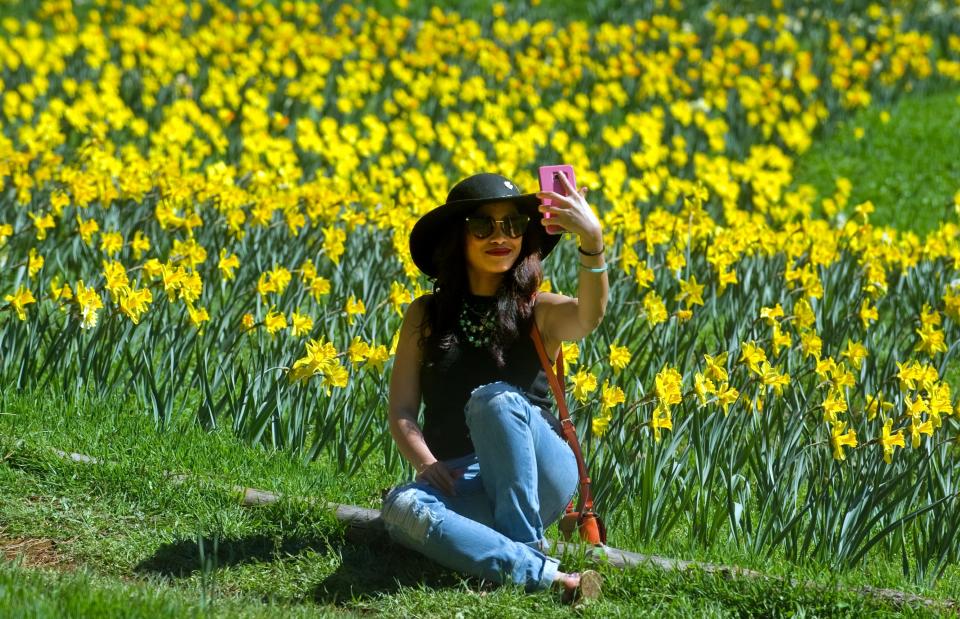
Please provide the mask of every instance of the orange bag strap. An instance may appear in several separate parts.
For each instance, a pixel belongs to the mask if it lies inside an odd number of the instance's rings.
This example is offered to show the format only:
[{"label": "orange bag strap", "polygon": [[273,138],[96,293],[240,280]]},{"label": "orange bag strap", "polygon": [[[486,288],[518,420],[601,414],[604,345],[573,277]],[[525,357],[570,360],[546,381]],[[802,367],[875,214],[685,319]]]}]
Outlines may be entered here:
[{"label": "orange bag strap", "polygon": [[591,483],[577,436],[575,426],[569,414],[565,399],[565,392],[563,386],[563,378],[564,374],[562,348],[557,357],[556,364],[556,373],[554,373],[546,353],[541,334],[534,319],[533,321],[531,335],[538,353],[540,360],[557,402],[562,431],[564,437],[570,446],[576,458],[580,480],[580,491],[578,501],[578,508],[581,512],[585,511],[592,512],[593,504],[592,494],[590,488]]}]

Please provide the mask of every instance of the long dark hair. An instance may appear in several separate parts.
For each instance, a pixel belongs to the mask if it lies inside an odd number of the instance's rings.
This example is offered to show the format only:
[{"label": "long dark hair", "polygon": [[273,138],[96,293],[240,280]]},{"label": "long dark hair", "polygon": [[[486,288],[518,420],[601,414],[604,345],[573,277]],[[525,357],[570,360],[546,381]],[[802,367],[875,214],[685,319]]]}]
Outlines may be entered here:
[{"label": "long dark hair", "polygon": [[[465,251],[465,230],[454,223],[448,234],[443,235],[434,249],[434,264],[439,265],[438,273],[427,308],[420,339],[426,361],[433,361],[461,344],[456,329],[458,318],[469,289]],[[543,281],[540,254],[545,234],[536,217],[532,219],[523,237],[519,254],[513,265],[505,274],[496,292],[496,324],[488,350],[499,368],[505,367],[505,352],[521,336],[526,336],[533,318],[534,296]],[[429,334],[424,335],[424,326],[429,326]]]}]

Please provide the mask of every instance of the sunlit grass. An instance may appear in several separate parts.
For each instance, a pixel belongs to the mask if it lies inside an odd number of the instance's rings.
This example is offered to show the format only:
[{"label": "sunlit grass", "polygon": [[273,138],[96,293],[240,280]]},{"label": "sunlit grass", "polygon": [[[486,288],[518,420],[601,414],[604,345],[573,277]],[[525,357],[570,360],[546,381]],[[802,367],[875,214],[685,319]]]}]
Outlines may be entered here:
[{"label": "sunlit grass", "polygon": [[853,189],[845,215],[850,218],[854,206],[870,199],[877,209],[873,218],[878,224],[891,225],[901,230],[910,230],[922,235],[932,231],[944,220],[957,221],[957,209],[952,197],[960,188],[960,91],[951,91],[921,96],[907,96],[888,107],[872,107],[833,127],[808,151],[798,158],[795,183],[812,183],[821,197],[831,196],[835,190],[835,181],[840,176],[853,181]]}]

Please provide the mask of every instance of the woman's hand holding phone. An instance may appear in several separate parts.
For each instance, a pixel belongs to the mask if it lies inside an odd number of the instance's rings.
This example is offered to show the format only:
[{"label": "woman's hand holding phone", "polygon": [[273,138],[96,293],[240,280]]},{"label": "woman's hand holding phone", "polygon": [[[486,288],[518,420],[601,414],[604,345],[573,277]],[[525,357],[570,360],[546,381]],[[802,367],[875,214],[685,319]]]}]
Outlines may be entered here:
[{"label": "woman's hand holding phone", "polygon": [[599,220],[585,199],[587,188],[576,189],[572,166],[564,166],[544,166],[540,168],[541,191],[536,194],[543,201],[538,210],[545,214],[541,222],[549,234],[559,234],[565,232],[571,232],[581,237],[581,246],[602,247],[602,227]]},{"label": "woman's hand holding phone", "polygon": [[[568,164],[561,164],[555,165],[540,166],[539,172],[540,189],[541,193],[551,192],[569,196],[569,192],[560,183],[560,177],[566,178],[574,188],[576,184],[574,171],[572,166]],[[562,227],[554,225],[546,225],[546,229],[549,234],[560,234],[565,231]],[[542,197],[541,199],[543,204],[548,206],[552,204],[550,197]],[[546,212],[544,217],[548,219],[551,217],[551,212]]]}]

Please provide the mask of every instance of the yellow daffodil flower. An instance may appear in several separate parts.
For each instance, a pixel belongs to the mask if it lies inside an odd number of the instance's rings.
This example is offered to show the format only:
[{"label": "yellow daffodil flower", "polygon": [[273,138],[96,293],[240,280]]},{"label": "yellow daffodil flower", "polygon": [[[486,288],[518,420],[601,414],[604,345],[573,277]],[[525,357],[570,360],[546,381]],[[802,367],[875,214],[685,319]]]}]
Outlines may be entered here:
[{"label": "yellow daffodil flower", "polygon": [[902,428],[895,433],[891,433],[893,419],[887,419],[884,424],[881,437],[879,440],[884,452],[884,459],[887,464],[891,463],[895,447],[905,448],[905,441]]},{"label": "yellow daffodil flower", "polygon": [[631,353],[627,347],[622,347],[615,344],[610,344],[609,349],[609,362],[611,366],[617,372],[625,368],[630,361],[631,357]]},{"label": "yellow daffodil flower", "polygon": [[575,342],[563,342],[561,348],[564,364],[567,366],[572,366],[578,363],[580,352],[579,345]]},{"label": "yellow daffodil flower", "polygon": [[362,315],[367,312],[362,299],[360,301],[351,295],[346,303],[345,310],[346,311],[348,324],[353,325],[354,316],[358,315]]},{"label": "yellow daffodil flower", "polygon": [[747,364],[748,368],[753,372],[759,375],[761,373],[760,364],[767,360],[765,351],[751,342],[744,342],[741,346],[741,355],[739,362]]},{"label": "yellow daffodil flower", "polygon": [[726,382],[729,378],[725,367],[727,360],[728,353],[725,351],[719,353],[714,357],[704,353],[704,360],[707,366],[706,371],[706,376],[712,380],[718,382]]},{"label": "yellow daffodil flower", "polygon": [[571,377],[571,381],[573,389],[573,397],[578,401],[582,403],[587,401],[588,395],[597,389],[598,384],[596,376],[587,370],[581,369]]},{"label": "yellow daffodil flower", "polygon": [[652,327],[667,320],[668,316],[665,305],[662,300],[656,292],[652,290],[645,295],[643,301],[643,305],[645,312],[647,321]]},{"label": "yellow daffodil flower", "polygon": [[299,311],[293,311],[290,318],[291,334],[294,337],[298,337],[301,335],[310,333],[314,325],[313,319],[309,315],[300,313]]},{"label": "yellow daffodil flower", "polygon": [[651,422],[651,426],[653,430],[655,442],[659,442],[661,438],[661,430],[666,429],[672,430],[672,418],[669,406],[661,402],[654,410]]},{"label": "yellow daffodil flower", "polygon": [[19,320],[24,321],[26,320],[25,306],[37,301],[30,290],[21,284],[20,286],[12,295],[8,294],[4,296],[4,300],[9,304],[16,314]]},{"label": "yellow daffodil flower", "polygon": [[854,429],[846,430],[846,422],[835,421],[831,423],[831,443],[833,447],[833,455],[836,460],[841,461],[845,461],[845,456],[844,447],[853,448],[857,447],[857,437]]},{"label": "yellow daffodil flower", "polygon": [[268,333],[272,335],[279,331],[286,329],[288,325],[287,323],[286,316],[282,313],[277,312],[271,308],[267,313],[264,319],[264,325]]},{"label": "yellow daffodil flower", "polygon": [[615,406],[625,402],[625,395],[622,389],[618,386],[614,385],[610,385],[605,381],[602,389],[601,402],[601,410],[609,410]]},{"label": "yellow daffodil flower", "polygon": [[314,375],[326,373],[334,365],[338,353],[332,343],[321,340],[309,339],[306,344],[306,355],[295,361],[288,374],[288,379],[292,382],[304,380]]},{"label": "yellow daffodil flower", "polygon": [[229,281],[235,278],[234,270],[240,266],[239,257],[235,254],[231,253],[225,248],[221,248],[219,254],[218,268],[224,281]]}]

